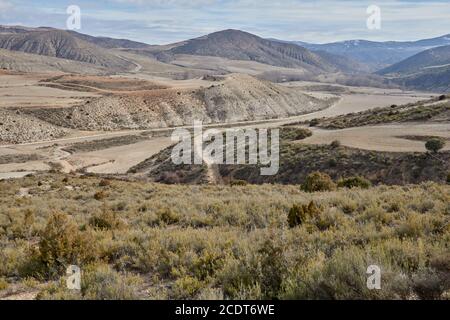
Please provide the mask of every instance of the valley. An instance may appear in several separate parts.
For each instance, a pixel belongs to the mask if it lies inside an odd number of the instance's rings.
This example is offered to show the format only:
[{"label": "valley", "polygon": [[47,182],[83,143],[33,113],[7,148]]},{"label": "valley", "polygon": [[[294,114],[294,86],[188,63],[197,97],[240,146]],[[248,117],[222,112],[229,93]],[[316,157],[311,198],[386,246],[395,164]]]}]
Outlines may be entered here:
[{"label": "valley", "polygon": [[[382,42],[355,40],[324,44],[276,40],[233,29],[221,31],[161,46],[44,27],[0,26],[0,300],[51,299],[237,299],[450,299],[448,256],[450,180],[450,89],[448,36],[409,42]],[[176,164],[171,155],[176,143],[171,137],[176,129],[186,129],[189,134],[197,121],[224,139],[226,129],[279,129],[279,141],[278,172],[274,175],[262,175],[262,160],[249,164],[217,163],[206,155],[198,164]],[[79,290],[68,290],[62,281],[68,264],[83,267],[83,287]],[[383,267],[383,290],[370,291],[366,286],[366,266],[375,262]],[[234,156],[247,140],[227,141],[219,149],[233,143]],[[265,148],[253,139],[259,152]],[[245,146],[243,154],[251,153]]]}]

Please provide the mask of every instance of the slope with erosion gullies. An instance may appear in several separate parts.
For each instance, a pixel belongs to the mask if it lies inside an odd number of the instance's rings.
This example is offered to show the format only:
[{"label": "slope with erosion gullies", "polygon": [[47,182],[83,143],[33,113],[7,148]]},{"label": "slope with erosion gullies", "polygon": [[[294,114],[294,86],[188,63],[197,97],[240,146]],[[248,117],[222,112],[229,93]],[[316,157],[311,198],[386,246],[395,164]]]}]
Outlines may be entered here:
[{"label": "slope with erosion gullies", "polygon": [[338,70],[332,63],[304,48],[293,44],[282,43],[261,38],[257,36],[242,31],[234,30],[226,30],[207,35],[199,38],[193,39],[177,44],[172,45],[168,50],[163,50],[155,54],[162,61],[172,61],[175,54],[180,54],[204,56],[212,56],[221,57],[233,60],[239,60],[254,61],[275,66],[293,68],[302,68],[314,72],[334,72]]},{"label": "slope with erosion gullies", "polygon": [[45,56],[65,59],[88,63],[107,68],[113,71],[127,71],[135,67],[131,62],[124,60],[105,49],[93,44],[80,39],[67,31],[50,29],[37,29],[29,32],[17,33],[0,33],[0,48],[10,50]]},{"label": "slope with erosion gullies", "polygon": [[285,87],[262,81],[246,75],[233,74],[225,77],[218,77],[216,82],[208,88],[202,87],[195,89],[179,89],[175,88],[109,93],[101,97],[88,100],[82,105],[65,108],[39,109],[26,109],[27,113],[56,125],[75,129],[92,130],[142,129],[186,125],[190,125],[196,120],[206,123],[218,123],[240,121],[269,119],[292,116],[321,110],[330,106],[338,98],[331,98],[322,100],[310,96],[303,93],[296,88]]},{"label": "slope with erosion gullies", "polygon": [[110,49],[116,48],[125,49],[142,49],[147,48],[152,46],[147,44],[126,39],[118,39],[106,37],[97,37],[79,33],[74,31],[67,31],[71,34],[80,39],[94,44],[103,48]]},{"label": "slope with erosion gullies", "polygon": [[26,53],[17,51],[13,51],[4,49],[0,49],[0,69],[9,70],[17,72],[43,73],[41,74],[65,72],[68,73],[91,74],[107,74],[109,73],[107,68],[101,66],[88,63],[71,60],[39,55]]},{"label": "slope with erosion gullies", "polygon": [[67,130],[47,122],[25,114],[18,110],[13,110],[0,108],[0,144],[12,144],[51,140],[66,135]]}]

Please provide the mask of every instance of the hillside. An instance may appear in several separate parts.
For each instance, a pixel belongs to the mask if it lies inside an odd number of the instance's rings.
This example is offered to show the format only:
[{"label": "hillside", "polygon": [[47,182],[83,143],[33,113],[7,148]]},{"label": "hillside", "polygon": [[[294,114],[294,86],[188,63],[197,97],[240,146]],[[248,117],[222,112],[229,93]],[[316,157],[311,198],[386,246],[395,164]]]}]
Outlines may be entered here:
[{"label": "hillside", "polygon": [[[151,299],[228,299],[232,300],[301,299],[406,299],[448,299],[450,291],[448,238],[450,234],[448,204],[450,187],[433,183],[404,187],[378,187],[367,190],[358,189],[316,193],[302,193],[298,186],[167,186],[156,184],[119,181],[72,175],[40,174],[14,180],[0,181],[0,260],[0,299],[23,297],[42,299]],[[82,265],[82,290],[67,290],[65,278],[67,265]],[[367,267],[375,264],[383,270],[383,290],[367,290]]]},{"label": "hillside", "polygon": [[94,44],[103,48],[110,49],[116,48],[121,49],[144,49],[150,47],[149,45],[144,43],[133,41],[126,39],[118,39],[106,37],[97,37],[79,33],[73,31],[69,31],[69,33],[78,38],[87,42]]},{"label": "hillside", "polygon": [[104,67],[84,62],[45,56],[14,51],[4,49],[0,49],[0,69],[5,69],[19,72],[42,73],[47,73],[64,72],[71,73],[94,74],[103,74],[108,73],[108,69]]},{"label": "hillside", "polygon": [[[295,89],[282,86],[259,80],[247,75],[232,74],[219,79],[207,88],[185,89],[159,89],[156,85],[154,90],[144,90],[152,87],[152,83],[136,82],[134,86],[128,85],[134,90],[127,92],[120,90],[104,92],[104,96],[88,100],[85,104],[68,108],[34,109],[28,109],[23,112],[58,126],[87,130],[143,129],[192,124],[194,120],[201,120],[205,123],[214,123],[278,118],[318,111],[330,106],[335,100],[314,98]],[[98,86],[99,80],[87,78],[76,80],[69,78],[64,81],[56,79],[49,79],[44,85],[55,85],[62,88],[71,88],[82,85],[87,86]]]},{"label": "hillside", "polygon": [[[282,127],[280,131],[280,171],[274,176],[261,176],[259,165],[217,165],[218,181],[226,184],[235,181],[243,181],[253,184],[294,184],[299,185],[305,182],[308,175],[316,171],[327,173],[336,181],[343,177],[362,176],[374,184],[399,185],[415,184],[427,181],[445,183],[450,169],[450,151],[442,152],[437,156],[431,156],[424,153],[415,153],[379,152],[352,148],[344,146],[303,144],[301,140],[307,138],[309,134],[304,134],[305,129],[293,127]],[[128,171],[128,177],[169,184],[203,184],[208,181],[208,166],[204,165],[174,165],[170,160],[173,147],[169,147],[132,168]]]},{"label": "hillside", "polygon": [[450,45],[450,35],[444,35],[444,36],[416,41],[395,41],[379,42],[363,40],[352,40],[332,43],[320,44],[315,44],[303,42],[293,42],[299,45],[314,51],[325,51],[334,54],[340,55],[351,58],[370,67],[371,71],[376,71],[394,64],[423,51],[435,47]]},{"label": "hillside", "polygon": [[120,58],[104,49],[94,44],[87,42],[76,37],[71,33],[62,30],[48,29],[32,29],[32,31],[11,33],[4,32],[0,33],[0,48],[15,51],[38,55],[65,59],[88,63],[107,68],[111,70],[120,70],[125,71],[134,67],[133,64]]},{"label": "hillside", "polygon": [[234,30],[226,30],[207,35],[202,37],[171,45],[170,49],[159,52],[157,55],[160,59],[168,60],[173,59],[173,55],[179,54],[192,55],[221,57],[234,60],[254,61],[274,66],[294,68],[303,68],[315,72],[331,72],[339,70],[332,62],[297,45],[281,43],[265,39],[259,37],[242,31]]},{"label": "hillside", "polygon": [[389,67],[379,71],[378,74],[388,77],[394,82],[402,86],[418,90],[425,90],[445,93],[450,92],[450,46],[445,46],[427,50]]},{"label": "hillside", "polygon": [[[448,46],[444,46],[427,50],[411,57],[407,59],[382,70],[376,73],[383,75],[398,75],[402,76],[420,72],[424,72],[433,71],[429,69],[439,69],[447,67],[450,67],[450,45]],[[449,82],[450,85],[450,79]]]}]

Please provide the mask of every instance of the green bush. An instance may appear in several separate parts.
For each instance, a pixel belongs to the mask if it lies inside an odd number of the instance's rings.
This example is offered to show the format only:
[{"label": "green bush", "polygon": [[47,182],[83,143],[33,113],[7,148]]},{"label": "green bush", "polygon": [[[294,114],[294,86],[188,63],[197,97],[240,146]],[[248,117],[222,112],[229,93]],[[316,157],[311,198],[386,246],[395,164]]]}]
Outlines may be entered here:
[{"label": "green bush", "polygon": [[314,172],[310,174],[309,174],[306,179],[302,186],[302,190],[306,192],[313,192],[332,191],[336,190],[336,185],[328,174],[319,172]]},{"label": "green bush", "polygon": [[341,146],[341,142],[338,140],[334,140],[334,142],[333,140],[331,144],[330,144],[332,148],[339,148]]},{"label": "green bush", "polygon": [[368,180],[363,177],[359,176],[353,176],[355,177],[342,178],[338,181],[337,186],[340,188],[349,188],[347,189],[358,188],[367,189],[371,187],[372,183]]},{"label": "green bush", "polygon": [[426,142],[425,146],[427,150],[434,153],[438,153],[440,150],[444,148],[445,144],[446,144],[444,140],[440,138],[432,138]]}]

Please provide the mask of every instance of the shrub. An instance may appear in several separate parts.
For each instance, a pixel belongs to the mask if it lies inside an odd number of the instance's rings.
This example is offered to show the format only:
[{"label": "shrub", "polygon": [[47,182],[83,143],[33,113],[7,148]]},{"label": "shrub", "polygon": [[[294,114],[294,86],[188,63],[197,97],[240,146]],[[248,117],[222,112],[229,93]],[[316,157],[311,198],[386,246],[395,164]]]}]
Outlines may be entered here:
[{"label": "shrub", "polygon": [[0,279],[0,291],[5,290],[8,288],[8,283],[5,279],[1,278]]},{"label": "shrub", "polygon": [[294,204],[292,208],[290,210],[288,216],[288,224],[290,228],[293,228],[300,225],[308,219],[317,216],[321,214],[321,211],[312,200],[308,205],[302,205],[304,204],[296,205]]},{"label": "shrub", "polygon": [[99,191],[94,194],[94,199],[98,201],[100,201],[106,198],[106,193],[103,191]]},{"label": "shrub", "polygon": [[93,300],[132,300],[137,298],[134,288],[139,283],[139,279],[136,277],[126,275],[122,275],[115,271],[110,266],[101,264],[102,265],[90,266],[83,273],[81,293],[82,293],[84,299]]},{"label": "shrub", "polygon": [[180,219],[178,214],[173,211],[169,208],[165,208],[167,209],[163,209],[157,212],[158,220],[163,224],[168,225],[172,225],[178,223]]},{"label": "shrub", "polygon": [[46,268],[50,275],[55,275],[65,270],[66,267],[73,264],[78,265],[95,258],[96,249],[94,249],[95,241],[90,237],[88,232],[80,232],[76,225],[67,214],[59,213],[54,213],[49,219],[41,237],[39,244],[39,258]]},{"label": "shrub", "polygon": [[116,214],[110,211],[105,210],[101,213],[93,216],[89,219],[89,225],[95,228],[106,230],[119,229],[123,227],[123,223],[117,218]]},{"label": "shrub", "polygon": [[318,125],[320,123],[319,119],[311,119],[309,123],[310,127],[314,127]]},{"label": "shrub", "polygon": [[339,148],[341,146],[341,142],[339,140],[335,140],[329,145],[333,148]]},{"label": "shrub", "polygon": [[244,186],[248,185],[248,182],[244,180],[233,180],[231,181],[230,182],[230,186]]},{"label": "shrub", "polygon": [[193,277],[189,276],[185,276],[176,280],[175,285],[173,291],[174,298],[179,300],[182,299],[191,299],[199,292],[202,287],[202,283],[197,279]]},{"label": "shrub", "polygon": [[310,174],[309,174],[306,179],[303,185],[302,186],[302,190],[306,192],[312,192],[331,191],[336,190],[336,185],[328,174],[319,172],[314,172]]},{"label": "shrub", "polygon": [[312,134],[311,130],[305,128],[287,127],[288,128],[283,128],[281,131],[281,139],[289,141],[302,140],[312,136]]},{"label": "shrub", "polygon": [[446,95],[443,95],[439,96],[438,100],[441,101],[448,99],[447,98],[447,96]]},{"label": "shrub", "polygon": [[104,179],[100,181],[99,186],[102,187],[107,187],[111,185],[111,182],[108,180]]},{"label": "shrub", "polygon": [[443,139],[439,138],[432,138],[426,142],[425,146],[427,150],[433,152],[433,153],[437,153],[442,149],[443,149],[445,145],[445,141]]},{"label": "shrub", "polygon": [[347,189],[358,188],[367,189],[371,187],[372,186],[371,182],[363,177],[359,176],[353,176],[355,177],[342,178],[339,180],[337,184],[339,188],[349,188]]}]

